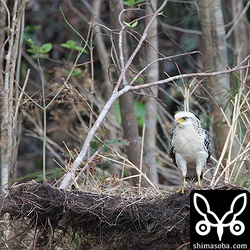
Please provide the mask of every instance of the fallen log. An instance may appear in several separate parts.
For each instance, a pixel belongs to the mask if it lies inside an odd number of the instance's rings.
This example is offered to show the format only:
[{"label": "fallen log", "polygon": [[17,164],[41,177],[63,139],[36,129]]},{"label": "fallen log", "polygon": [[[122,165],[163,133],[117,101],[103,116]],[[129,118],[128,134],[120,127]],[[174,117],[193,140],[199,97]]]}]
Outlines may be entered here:
[{"label": "fallen log", "polygon": [[[18,233],[14,234],[3,242],[0,246],[0,248],[8,243],[11,249],[22,249],[20,246],[22,240],[31,249],[37,249],[47,247],[47,249],[53,249],[60,246],[65,239],[70,239],[67,244],[78,246],[68,249],[164,249],[181,249],[181,245],[188,245],[189,239],[189,196],[173,193],[150,193],[139,195],[135,195],[134,193],[118,194],[84,192],[75,190],[69,191],[61,190],[48,185],[36,183],[26,183],[12,187],[6,195],[0,197],[1,215],[8,214],[8,221],[14,225],[14,229],[19,227]],[[13,236],[15,240],[12,243]],[[20,248],[16,248],[17,244]]]},{"label": "fallen log", "polygon": [[[0,214],[1,218],[0,229],[1,238],[0,241],[0,249],[28,249],[93,249],[97,250],[116,249],[156,250],[167,249],[189,249],[190,222],[189,209],[189,194],[178,194],[174,192],[154,191],[147,189],[141,190],[139,195],[137,189],[130,191],[120,191],[116,194],[107,191],[99,192],[87,192],[75,190],[69,191],[61,190],[50,185],[32,182],[13,186],[6,195],[0,195]],[[241,187],[235,186],[231,184],[224,184],[214,189],[244,189]]]}]

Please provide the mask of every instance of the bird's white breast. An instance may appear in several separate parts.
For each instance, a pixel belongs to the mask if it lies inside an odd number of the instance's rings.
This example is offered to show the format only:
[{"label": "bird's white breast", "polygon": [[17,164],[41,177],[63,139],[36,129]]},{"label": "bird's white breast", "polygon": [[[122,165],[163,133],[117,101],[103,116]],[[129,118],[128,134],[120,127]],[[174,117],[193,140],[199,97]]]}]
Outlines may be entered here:
[{"label": "bird's white breast", "polygon": [[189,127],[185,127],[179,128],[181,127],[176,127],[176,133],[175,137],[173,141],[174,151],[175,154],[181,155],[181,156],[187,163],[191,163],[196,162],[197,157],[202,157],[206,158],[208,155],[204,147],[204,138],[202,133],[200,134],[192,127],[194,126],[187,126]]}]

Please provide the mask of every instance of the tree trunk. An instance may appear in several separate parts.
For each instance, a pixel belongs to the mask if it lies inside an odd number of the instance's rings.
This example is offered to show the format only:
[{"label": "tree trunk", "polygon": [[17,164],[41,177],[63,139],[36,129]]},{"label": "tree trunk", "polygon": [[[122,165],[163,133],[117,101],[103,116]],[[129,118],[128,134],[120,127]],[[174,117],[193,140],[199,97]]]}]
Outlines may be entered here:
[{"label": "tree trunk", "polygon": [[[18,143],[17,138],[19,133],[18,128],[19,122],[14,115],[15,108],[14,91],[14,86],[17,81],[19,85],[19,77],[16,73],[17,68],[20,67],[20,63],[18,64],[20,49],[20,37],[22,30],[21,26],[25,5],[25,3],[20,3],[20,1],[14,1],[13,10],[11,17],[12,17],[10,25],[7,29],[7,39],[8,51],[6,52],[5,65],[3,64],[4,58],[4,44],[6,36],[2,33],[0,42],[1,56],[0,71],[5,72],[4,77],[1,72],[0,82],[0,101],[1,107],[0,112],[0,125],[1,143],[0,147],[1,181],[2,192],[6,192],[9,180],[15,178],[16,170],[16,162]],[[1,2],[1,24],[0,30],[4,32],[5,30],[6,6]],[[17,98],[18,93],[15,93]]]},{"label": "tree trunk", "polygon": [[[233,97],[230,96],[230,83],[227,75],[217,75],[210,78],[206,86],[209,93],[210,91],[210,102],[213,121],[213,137],[215,148],[217,151],[217,157],[223,157],[222,163],[225,167],[231,160],[236,158],[240,150],[240,146],[236,138],[231,136],[231,140],[230,143],[224,143],[230,141],[228,137],[230,130],[230,126],[233,126],[231,117],[233,113],[233,109],[230,101]],[[197,3],[199,7],[201,27],[202,31],[202,39],[204,59],[205,69],[208,71],[219,71],[226,70],[226,66],[228,65],[227,54],[226,39],[221,4],[220,0],[207,0],[209,1],[198,0]],[[229,170],[227,167],[225,174],[225,181],[228,181]],[[218,165],[215,174],[220,166]]]},{"label": "tree trunk", "polygon": [[[237,64],[245,59],[250,53],[250,47],[249,28],[247,22],[247,18],[245,14],[242,18],[238,17],[237,16],[236,22],[234,22],[233,26],[236,25],[233,31],[233,65],[237,65]],[[236,17],[238,13],[242,14],[243,8],[243,1],[241,0],[233,0],[231,3],[231,8],[232,12],[231,14],[231,18],[233,21]],[[245,77],[246,71],[247,70],[241,70],[241,78]],[[250,81],[246,81],[246,82],[250,88]],[[250,4],[248,1],[247,5],[249,6]]]},{"label": "tree trunk", "polygon": [[8,0],[4,0],[6,1],[0,2],[0,106],[2,107],[0,110],[0,124],[1,128],[0,135],[1,142],[0,146],[1,149],[0,154],[1,178],[0,180],[1,192],[5,191],[4,185],[8,182],[8,173],[9,165],[5,166],[4,155],[6,150],[5,147],[4,142],[3,144],[4,137],[7,133],[4,123],[4,112],[7,112],[3,109],[7,107],[5,103],[6,99],[8,99],[8,96],[5,89],[4,78],[4,74],[1,72],[4,72],[4,56],[5,58],[4,52],[5,32],[6,8],[3,6],[3,2],[6,6]]},{"label": "tree trunk", "polygon": [[[145,120],[145,126],[144,151],[144,160],[145,170],[147,170],[147,174],[149,178],[154,184],[158,184],[157,164],[156,157],[156,138],[157,108],[156,101],[153,97],[146,99],[145,107],[146,111]],[[157,31],[158,24],[157,19],[155,19],[148,31],[148,46],[146,52],[146,63],[150,63],[158,58],[158,29]],[[158,81],[159,75],[159,66],[157,62],[150,66],[146,73],[147,81],[150,82]],[[147,16],[146,23],[151,19],[150,15],[157,9],[157,0],[151,0],[150,3],[152,4],[147,4],[146,14]],[[156,86],[151,88],[150,94],[157,98],[158,94],[158,86]]]},{"label": "tree trunk", "polygon": [[[205,1],[199,0],[197,2],[199,9],[200,18],[202,33],[202,42],[203,46],[202,49],[204,57],[204,62],[205,70],[210,71],[217,71],[226,70],[226,66],[228,65],[227,52],[223,19],[221,8],[220,0],[209,0]],[[227,75],[219,75],[214,77],[210,77],[207,83],[207,89],[211,95],[211,99],[210,101],[212,116],[214,120],[213,129],[215,145],[215,149],[219,152],[223,150],[224,143],[227,137],[229,128],[222,116],[221,108],[225,111],[226,117],[230,119],[231,111],[229,107],[226,108],[229,98],[228,93],[230,89],[229,81]]]},{"label": "tree trunk", "polygon": [[[134,100],[132,92],[127,92],[119,98],[120,109],[121,111],[122,126],[125,139],[129,141],[129,146],[127,147],[127,151],[128,159],[138,168],[140,164],[140,152],[139,133],[135,114],[134,107]],[[122,10],[121,1],[110,0],[110,8],[111,24],[112,28],[120,31],[121,27],[119,20],[119,15]],[[124,56],[124,63],[126,63],[128,56],[128,49],[126,37],[126,33],[123,31],[122,38],[122,52]],[[119,48],[119,40],[118,36],[114,34],[113,36],[115,40],[114,39],[115,48],[117,52],[119,59],[121,52]],[[138,181],[133,177],[133,184],[136,184]],[[124,78],[128,79],[129,75],[127,71]],[[123,85],[127,85],[127,80],[123,81]],[[116,62],[121,65],[122,61]],[[138,172],[131,172],[138,174]]]},{"label": "tree trunk", "polygon": [[[109,76],[109,69],[111,64],[110,61],[110,56],[104,41],[101,27],[97,24],[101,21],[100,18],[100,12],[102,1],[98,0],[94,0],[93,3],[93,9],[95,14],[97,15],[94,21],[93,25],[95,33],[94,37],[95,47],[97,51],[102,67],[102,72],[104,91],[104,97],[105,101],[109,101],[108,100],[112,94],[113,90],[113,87],[110,81]],[[107,131],[107,136],[109,140],[114,141],[117,137],[117,135],[115,131],[115,128],[112,128],[114,124],[114,122],[112,125],[112,122],[115,118],[114,106],[112,106],[109,111],[110,120],[109,124],[109,128]],[[112,171],[112,173],[119,174],[119,170],[114,163],[114,167],[112,166],[111,165]]]}]

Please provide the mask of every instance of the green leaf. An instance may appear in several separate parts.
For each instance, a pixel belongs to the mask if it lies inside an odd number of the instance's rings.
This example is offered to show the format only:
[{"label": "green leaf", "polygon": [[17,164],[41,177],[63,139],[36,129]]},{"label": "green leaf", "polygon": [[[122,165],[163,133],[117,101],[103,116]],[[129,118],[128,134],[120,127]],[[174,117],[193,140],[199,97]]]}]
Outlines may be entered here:
[{"label": "green leaf", "polygon": [[41,27],[40,25],[26,25],[24,29],[24,39],[33,38],[34,38],[34,32],[42,28]]},{"label": "green leaf", "polygon": [[[72,73],[72,76],[77,76],[82,74],[83,72],[84,71],[79,68],[75,68]],[[67,77],[69,75],[71,71],[70,70],[66,70]]]},{"label": "green leaf", "polygon": [[122,22],[128,27],[131,27],[130,23],[129,23],[125,21]]},{"label": "green leaf", "polygon": [[142,127],[145,120],[145,104],[137,101],[136,100],[134,104],[135,110],[135,114],[138,126],[141,127]]},{"label": "green leaf", "polygon": [[114,103],[114,107],[115,119],[118,124],[121,124],[121,119],[120,106],[118,101],[115,101]]},{"label": "green leaf", "polygon": [[40,50],[43,55],[44,54],[48,53],[50,50],[51,52],[51,50],[53,46],[51,43],[46,43],[44,44],[40,47]]},{"label": "green leaf", "polygon": [[124,1],[123,4],[128,6],[133,7],[135,2],[134,0],[127,0],[129,1]]},{"label": "green leaf", "polygon": [[139,21],[136,21],[131,24],[131,28],[133,28],[137,26],[138,22]]},{"label": "green leaf", "polygon": [[38,47],[34,45],[33,40],[29,38],[29,39],[26,40],[31,48],[26,50],[28,51],[27,52],[34,54],[37,54],[39,50],[39,48]]},{"label": "green leaf", "polygon": [[27,42],[31,44],[29,45],[33,44],[33,40],[30,38],[26,40],[28,41]]},{"label": "green leaf", "polygon": [[66,43],[59,44],[62,45],[60,46],[73,50],[75,48],[76,44],[77,43],[72,40],[67,40]]},{"label": "green leaf", "polygon": [[131,0],[127,0],[129,1],[124,1],[123,4],[130,7],[133,7],[137,4],[144,2],[146,0],[137,0],[139,1]]},{"label": "green leaf", "polygon": [[132,28],[136,27],[138,23],[138,21],[136,21],[131,24],[125,21],[122,22],[127,26],[127,27]]},{"label": "green leaf", "polygon": [[27,52],[32,53],[30,54],[35,54],[34,49],[27,49]]},{"label": "green leaf", "polygon": [[28,38],[30,39],[25,40],[30,44],[28,45],[32,48],[26,50],[30,53],[35,54],[36,54],[37,57],[41,57],[48,53],[52,48],[54,46],[50,43],[46,43],[41,46],[42,47],[35,46],[35,45],[32,39]]},{"label": "green leaf", "polygon": [[135,5],[141,3],[145,1],[146,0],[137,0],[139,1],[135,1],[134,5],[135,3]]},{"label": "green leaf", "polygon": [[88,54],[87,50],[84,48],[80,46],[75,46],[75,48],[74,49],[78,51],[82,51],[83,53]]},{"label": "green leaf", "polygon": [[79,68],[75,68],[72,73],[73,76],[77,76],[82,74],[84,72]]},{"label": "green leaf", "polygon": [[[135,101],[134,104],[135,114],[138,126],[141,127],[142,127],[145,119],[145,104],[141,102]],[[120,108],[119,103],[117,100],[114,104],[114,109],[116,122],[120,124],[121,124],[121,112]]]},{"label": "green leaf", "polygon": [[68,49],[73,50],[75,50],[83,52],[87,54],[88,54],[87,50],[81,46],[77,45],[77,43],[75,41],[71,40],[67,40],[66,43],[63,43],[59,45],[61,46]]}]

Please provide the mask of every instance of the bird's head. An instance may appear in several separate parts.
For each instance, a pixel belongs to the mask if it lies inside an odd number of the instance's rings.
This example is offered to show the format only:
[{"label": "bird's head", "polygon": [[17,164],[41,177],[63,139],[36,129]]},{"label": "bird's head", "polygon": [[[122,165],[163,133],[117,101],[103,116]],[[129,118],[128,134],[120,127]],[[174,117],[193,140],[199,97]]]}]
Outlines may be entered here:
[{"label": "bird's head", "polygon": [[192,125],[193,127],[194,121],[199,121],[199,120],[196,115],[190,112],[184,111],[183,111],[176,113],[174,116],[174,124],[175,126],[184,127]]}]

